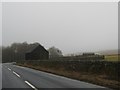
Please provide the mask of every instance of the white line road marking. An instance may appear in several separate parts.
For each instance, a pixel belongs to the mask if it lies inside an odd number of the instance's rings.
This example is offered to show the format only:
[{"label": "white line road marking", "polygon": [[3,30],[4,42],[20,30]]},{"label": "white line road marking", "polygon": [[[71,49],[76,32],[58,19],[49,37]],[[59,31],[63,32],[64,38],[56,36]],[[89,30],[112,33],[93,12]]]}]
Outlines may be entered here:
[{"label": "white line road marking", "polygon": [[11,69],[9,68],[7,69],[11,71]]},{"label": "white line road marking", "polygon": [[20,77],[20,75],[13,71],[13,72],[16,76]]},{"label": "white line road marking", "polygon": [[29,85],[29,86],[35,90],[37,90],[34,86],[27,81],[24,82]]}]

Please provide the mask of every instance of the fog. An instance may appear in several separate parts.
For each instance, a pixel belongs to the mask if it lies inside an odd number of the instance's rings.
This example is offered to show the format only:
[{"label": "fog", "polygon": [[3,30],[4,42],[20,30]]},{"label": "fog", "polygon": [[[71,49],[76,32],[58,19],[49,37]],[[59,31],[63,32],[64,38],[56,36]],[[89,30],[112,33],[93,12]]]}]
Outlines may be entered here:
[{"label": "fog", "polygon": [[2,42],[4,46],[8,46],[14,42],[22,42],[26,41],[29,43],[39,42],[42,45],[47,49],[52,46],[54,46],[60,49],[65,54],[69,53],[84,52],[91,52],[105,50],[117,49],[118,47],[118,4],[114,2],[102,2],[84,2],[86,3],[81,2],[75,3],[71,2],[63,2],[52,3],[54,2],[49,3],[45,3],[41,2],[37,3],[29,2],[24,2],[22,3],[18,2],[16,3],[12,2],[10,3],[3,3],[2,10]]},{"label": "fog", "polygon": [[0,3],[0,46],[2,46],[2,3]]}]

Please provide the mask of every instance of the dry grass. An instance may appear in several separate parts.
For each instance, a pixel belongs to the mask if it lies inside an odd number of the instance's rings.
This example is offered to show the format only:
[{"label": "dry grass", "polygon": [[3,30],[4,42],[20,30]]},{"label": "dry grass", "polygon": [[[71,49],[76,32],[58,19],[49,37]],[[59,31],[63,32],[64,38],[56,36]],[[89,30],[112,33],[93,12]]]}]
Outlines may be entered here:
[{"label": "dry grass", "polygon": [[120,61],[119,57],[120,59],[120,55],[106,55],[105,58],[105,60],[110,61]]},{"label": "dry grass", "polygon": [[28,67],[38,70],[47,72],[59,75],[64,76],[75,79],[91,83],[96,84],[107,87],[111,88],[116,89],[120,88],[120,82],[118,81],[109,79],[106,75],[101,75],[84,72],[81,72],[67,71],[63,68],[56,68],[58,69],[52,68],[48,68],[41,66],[43,67],[39,66],[35,66],[28,64],[30,65],[26,64],[17,64],[19,65]]}]

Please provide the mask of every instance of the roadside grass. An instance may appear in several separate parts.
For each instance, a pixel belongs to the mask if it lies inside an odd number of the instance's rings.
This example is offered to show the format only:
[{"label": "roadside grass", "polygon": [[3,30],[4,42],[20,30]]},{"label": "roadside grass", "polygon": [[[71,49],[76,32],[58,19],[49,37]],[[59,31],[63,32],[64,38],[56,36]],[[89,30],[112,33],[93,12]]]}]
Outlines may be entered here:
[{"label": "roadside grass", "polygon": [[120,55],[106,55],[105,58],[106,61],[120,61]]},{"label": "roadside grass", "polygon": [[119,89],[120,87],[120,82],[118,77],[119,77],[117,73],[118,67],[116,67],[118,62],[100,62],[102,63],[98,62],[78,62],[74,61],[76,62],[66,61],[63,62],[59,61],[25,61],[21,62],[18,62],[17,65],[23,66],[31,68],[38,70],[47,72],[63,76],[75,79],[82,81],[83,81],[99,85],[114,89]]}]

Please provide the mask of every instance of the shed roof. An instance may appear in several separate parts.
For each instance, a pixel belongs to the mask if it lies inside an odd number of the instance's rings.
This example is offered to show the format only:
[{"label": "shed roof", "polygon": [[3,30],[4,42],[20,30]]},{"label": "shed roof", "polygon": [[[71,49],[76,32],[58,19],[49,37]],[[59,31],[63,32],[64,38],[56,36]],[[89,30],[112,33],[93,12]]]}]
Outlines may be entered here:
[{"label": "shed roof", "polygon": [[43,49],[44,47],[38,43],[33,43],[35,44],[30,44],[27,49],[26,53],[29,53],[33,51],[36,47],[41,46]]}]

